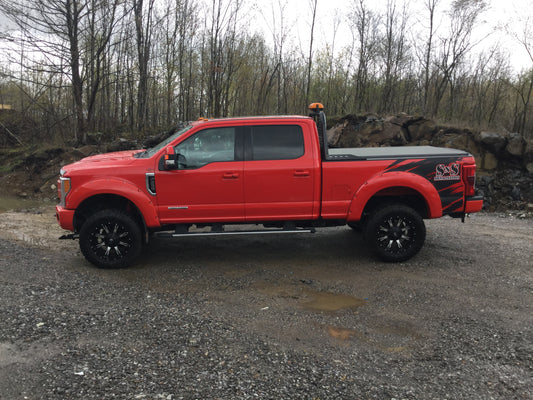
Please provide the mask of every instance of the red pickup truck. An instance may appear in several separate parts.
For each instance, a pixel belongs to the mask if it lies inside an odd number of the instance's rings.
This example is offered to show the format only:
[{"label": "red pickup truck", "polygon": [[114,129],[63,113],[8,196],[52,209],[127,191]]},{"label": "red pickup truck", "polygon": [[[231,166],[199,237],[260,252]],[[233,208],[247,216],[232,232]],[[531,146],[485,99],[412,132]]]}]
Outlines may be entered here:
[{"label": "red pickup truck", "polygon": [[[78,238],[82,253],[92,264],[107,268],[123,267],[132,264],[152,234],[171,236],[314,232],[316,228],[343,225],[363,230],[366,240],[381,259],[394,262],[407,260],[418,253],[426,238],[424,219],[444,216],[460,217],[482,210],[483,199],[475,195],[475,161],[472,155],[464,151],[426,146],[410,147],[354,148],[328,149],[325,116],[320,104],[314,103],[309,117],[295,116],[255,117],[202,120],[191,123],[152,149],[95,155],[63,167],[58,181],[59,203],[55,210],[60,226],[74,233],[62,237]],[[247,231],[250,226],[262,228]]]}]

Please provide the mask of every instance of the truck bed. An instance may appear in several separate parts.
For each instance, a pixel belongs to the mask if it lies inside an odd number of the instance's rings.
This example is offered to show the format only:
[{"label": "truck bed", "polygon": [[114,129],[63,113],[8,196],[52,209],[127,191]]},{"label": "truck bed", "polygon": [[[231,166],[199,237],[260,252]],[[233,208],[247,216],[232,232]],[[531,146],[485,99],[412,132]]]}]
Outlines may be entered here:
[{"label": "truck bed", "polygon": [[414,158],[424,158],[458,157],[470,156],[468,152],[460,150],[429,146],[400,146],[398,147],[378,147],[356,148],[328,148],[328,154],[327,161],[341,161],[364,160],[378,160],[391,159]]}]

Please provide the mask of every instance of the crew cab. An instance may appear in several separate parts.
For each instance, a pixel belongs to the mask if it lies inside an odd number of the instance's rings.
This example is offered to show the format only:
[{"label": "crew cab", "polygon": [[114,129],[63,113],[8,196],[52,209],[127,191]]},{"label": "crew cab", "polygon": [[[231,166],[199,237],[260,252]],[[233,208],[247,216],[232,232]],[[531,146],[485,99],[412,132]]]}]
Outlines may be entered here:
[{"label": "crew cab", "polygon": [[476,164],[473,156],[465,151],[427,146],[329,149],[327,144],[325,115],[321,104],[314,103],[308,116],[280,116],[215,119],[192,122],[153,148],[96,155],[62,167],[58,182],[59,202],[55,214],[61,227],[74,233],[63,237],[79,238],[80,249],[87,260],[100,267],[115,268],[130,265],[154,234],[178,238],[189,235],[268,234],[312,232],[321,227],[345,225],[362,230],[371,248],[384,261],[399,262],[411,258],[422,248],[426,234],[424,219],[437,218],[447,215],[464,218],[465,214],[481,211],[483,199],[475,195]]}]

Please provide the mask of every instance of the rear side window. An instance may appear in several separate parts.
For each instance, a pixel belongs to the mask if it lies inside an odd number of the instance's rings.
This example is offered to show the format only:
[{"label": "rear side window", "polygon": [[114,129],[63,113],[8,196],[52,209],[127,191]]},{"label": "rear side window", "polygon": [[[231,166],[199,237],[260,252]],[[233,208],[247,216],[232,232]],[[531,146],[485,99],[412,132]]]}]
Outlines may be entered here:
[{"label": "rear side window", "polygon": [[251,130],[251,138],[252,160],[274,160],[295,159],[304,155],[304,145],[303,132],[301,127],[297,125],[270,125],[266,126],[254,126]]}]

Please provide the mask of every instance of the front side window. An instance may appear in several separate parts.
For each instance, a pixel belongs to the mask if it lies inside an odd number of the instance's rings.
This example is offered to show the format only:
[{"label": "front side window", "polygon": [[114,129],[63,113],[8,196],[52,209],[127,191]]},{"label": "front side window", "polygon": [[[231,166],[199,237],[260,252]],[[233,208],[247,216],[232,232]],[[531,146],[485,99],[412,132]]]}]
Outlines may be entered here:
[{"label": "front side window", "polygon": [[252,160],[276,160],[295,159],[303,156],[305,151],[304,146],[304,142],[302,128],[297,125],[268,125],[266,126],[256,126],[252,127],[251,136]]},{"label": "front side window", "polygon": [[226,162],[235,160],[235,128],[230,127],[228,128],[213,128],[203,130],[195,134],[176,146],[175,153],[182,155],[179,157],[180,169],[194,169],[199,168],[214,162]]}]

